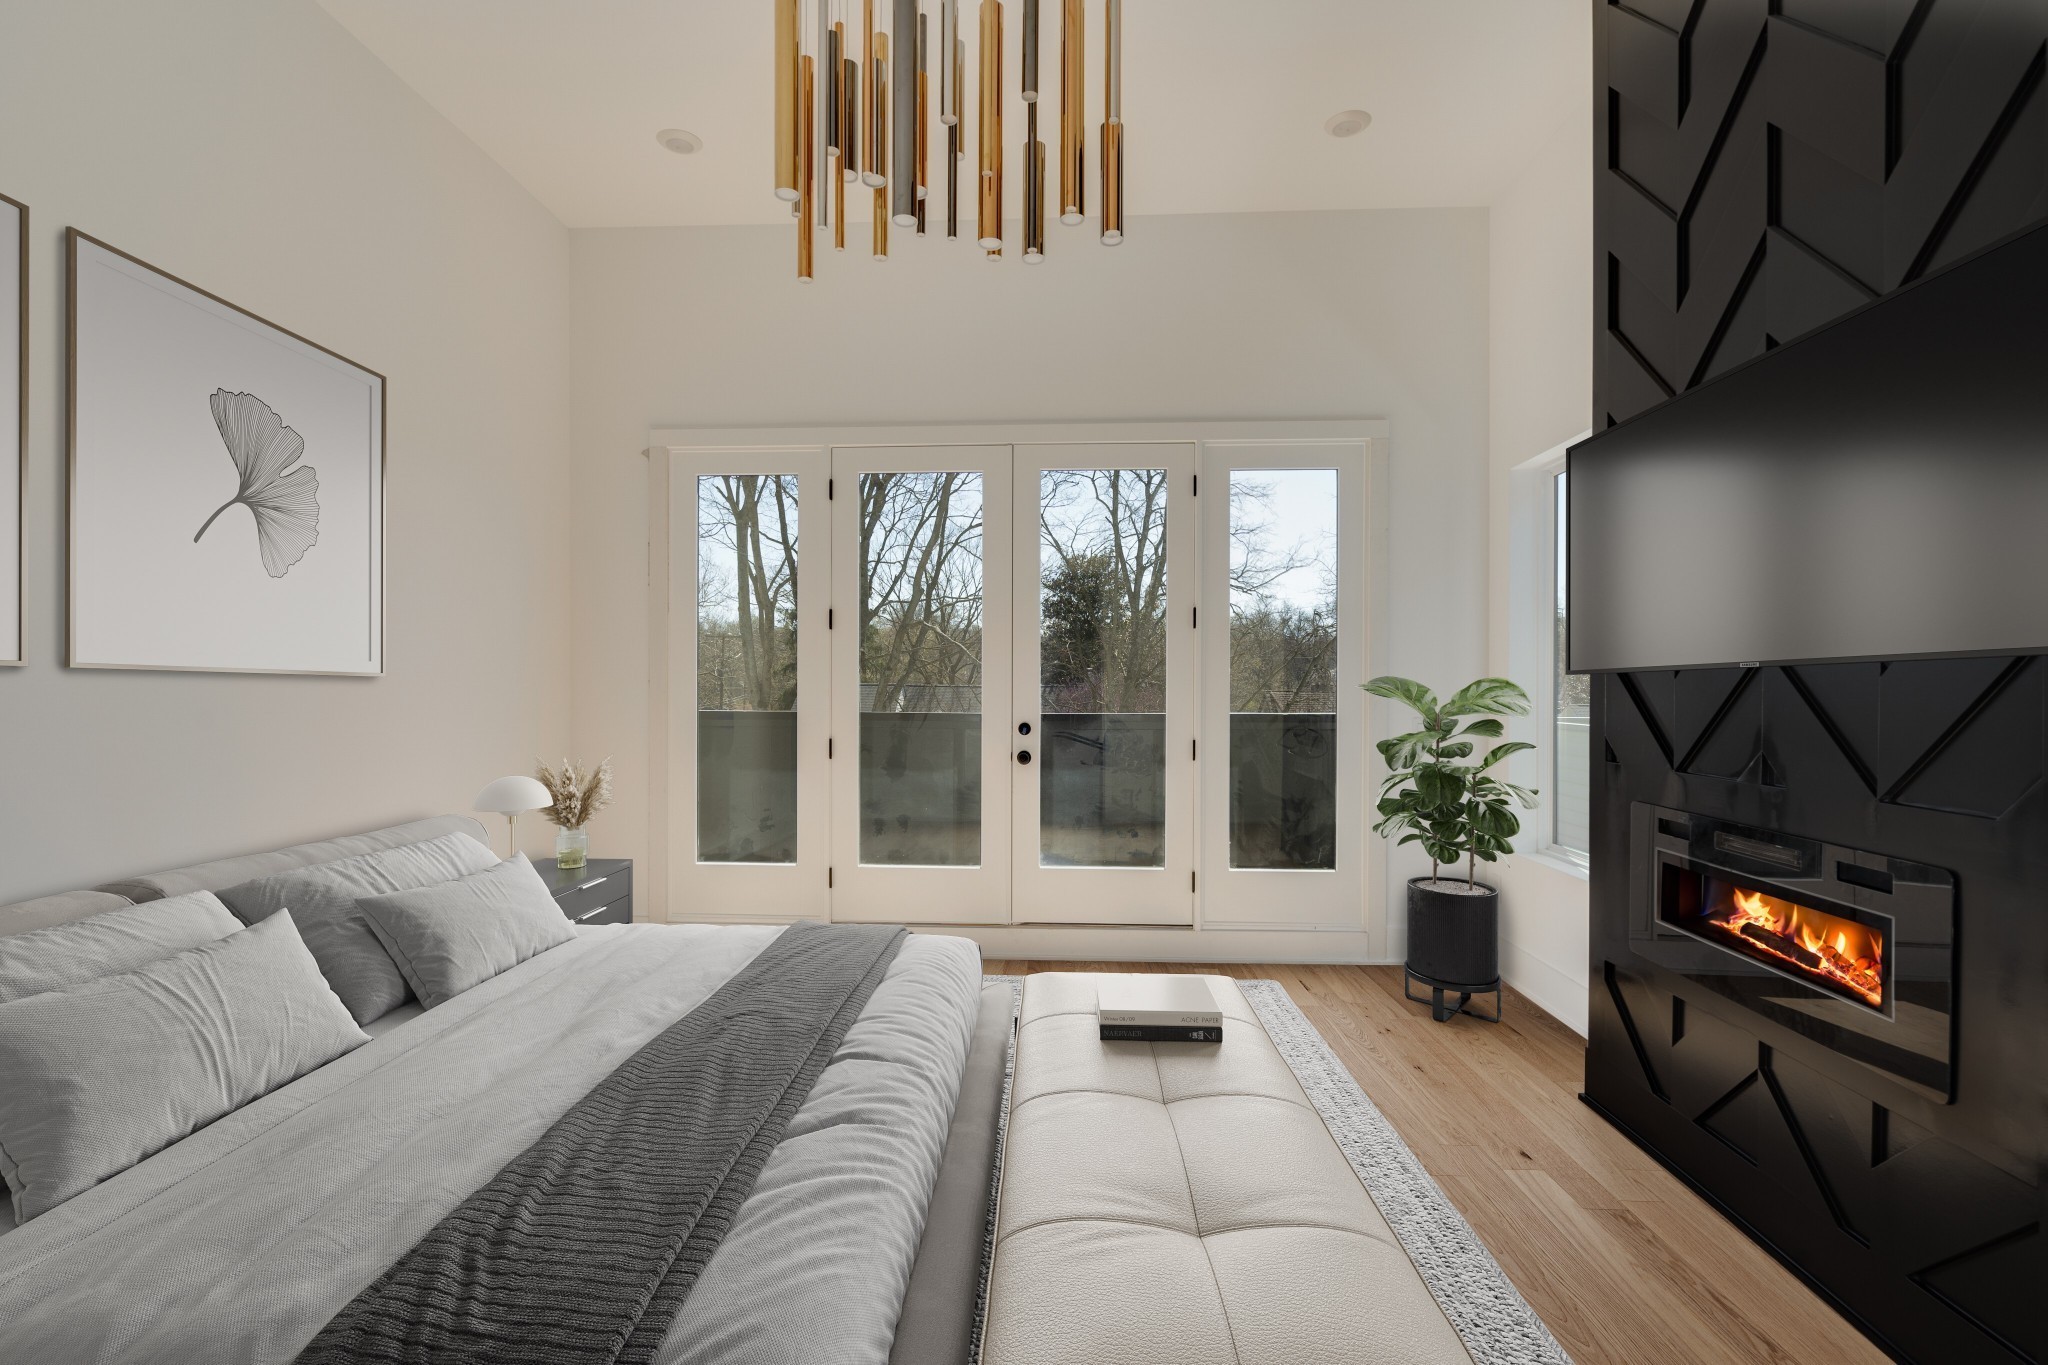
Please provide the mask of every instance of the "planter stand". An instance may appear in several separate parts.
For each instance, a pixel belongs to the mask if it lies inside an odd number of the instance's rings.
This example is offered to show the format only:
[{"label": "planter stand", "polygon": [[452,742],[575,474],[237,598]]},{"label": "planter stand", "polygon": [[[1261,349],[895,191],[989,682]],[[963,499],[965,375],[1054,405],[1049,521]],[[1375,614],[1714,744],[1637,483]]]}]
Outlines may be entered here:
[{"label": "planter stand", "polygon": [[[1404,995],[1411,1002],[1428,1004],[1435,1022],[1446,1022],[1458,1013],[1465,1013],[1489,1023],[1501,1021],[1503,998],[1500,979],[1496,977],[1491,983],[1479,986],[1441,982],[1404,966]],[[1494,1007],[1491,1015],[1470,1007],[1474,995],[1494,995]],[[1416,994],[1414,988],[1418,982],[1430,989],[1428,996]],[[1455,992],[1456,1000],[1447,1003],[1446,996]]]}]

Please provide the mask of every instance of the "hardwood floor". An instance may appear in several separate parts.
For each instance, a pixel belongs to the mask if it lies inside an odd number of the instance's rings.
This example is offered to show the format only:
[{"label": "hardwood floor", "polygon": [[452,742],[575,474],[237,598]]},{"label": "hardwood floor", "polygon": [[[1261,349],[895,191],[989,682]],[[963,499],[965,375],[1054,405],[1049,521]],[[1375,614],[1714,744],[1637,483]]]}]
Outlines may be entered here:
[{"label": "hardwood floor", "polygon": [[1008,975],[1044,971],[1182,971],[1279,980],[1426,1166],[1579,1365],[1880,1365],[1886,1358],[1779,1264],[1578,1100],[1584,1043],[1570,1030],[1510,990],[1500,1025],[1462,1017],[1438,1026],[1423,1007],[1405,1002],[1397,967],[1019,962],[989,959],[984,970]]}]

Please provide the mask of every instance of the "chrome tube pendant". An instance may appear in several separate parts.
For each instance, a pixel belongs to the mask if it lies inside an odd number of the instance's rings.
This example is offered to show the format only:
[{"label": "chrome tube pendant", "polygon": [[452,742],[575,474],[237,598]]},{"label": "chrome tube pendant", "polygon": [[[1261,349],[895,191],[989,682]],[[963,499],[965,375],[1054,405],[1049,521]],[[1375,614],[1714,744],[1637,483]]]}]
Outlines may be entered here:
[{"label": "chrome tube pendant", "polygon": [[1023,259],[1027,265],[1042,262],[1044,255],[1046,216],[1046,147],[1038,136],[1038,103],[1027,104],[1027,139],[1024,145],[1025,159],[1024,169],[1025,187]]},{"label": "chrome tube pendant", "polygon": [[865,91],[861,114],[861,146],[860,165],[862,182],[871,187],[881,187],[887,182],[883,166],[888,150],[878,125],[886,111],[883,105],[877,64],[878,52],[885,50],[886,38],[875,31],[874,0],[863,0],[864,41],[862,62]]},{"label": "chrome tube pendant", "polygon": [[1106,245],[1120,244],[1124,237],[1124,127],[1121,115],[1121,0],[1105,0],[1105,121],[1102,127],[1102,203],[1101,242]]},{"label": "chrome tube pendant", "polygon": [[960,73],[952,58],[958,44],[958,0],[942,0],[940,48],[941,53],[940,100],[940,123],[951,127],[959,122]]},{"label": "chrome tube pendant", "polygon": [[813,199],[816,193],[816,178],[812,163],[816,153],[814,110],[815,82],[815,57],[807,55],[800,57],[801,128],[800,161],[800,196],[797,207],[798,235],[798,279],[806,282],[813,278],[814,231]]},{"label": "chrome tube pendant", "polygon": [[824,87],[821,93],[822,106],[825,111],[825,145],[829,156],[838,157],[842,150],[840,120],[840,84],[843,67],[841,52],[843,27],[835,24],[827,31],[825,48]]},{"label": "chrome tube pendant", "polygon": [[960,144],[961,128],[956,122],[946,128],[947,145],[946,156],[946,237],[950,240],[957,240],[959,233],[959,167],[962,156]]},{"label": "chrome tube pendant", "polygon": [[930,122],[928,66],[927,17],[920,12],[917,25],[917,42],[915,162],[915,223],[917,235],[926,236],[928,213],[929,130]]},{"label": "chrome tube pendant", "polygon": [[1002,136],[1002,0],[980,0],[980,122],[979,201],[977,241],[984,249],[999,251],[1002,244],[1003,151]]},{"label": "chrome tube pendant", "polygon": [[1069,226],[1080,224],[1085,217],[1085,186],[1084,163],[1085,131],[1085,0],[1064,0],[1062,23],[1060,212],[1062,223]]},{"label": "chrome tube pendant", "polygon": [[1027,104],[1035,104],[1039,98],[1040,16],[1039,0],[1022,0],[1022,19],[1023,25],[1021,58],[1022,100]]},{"label": "chrome tube pendant", "polygon": [[892,132],[888,171],[895,225],[914,228],[916,217],[917,66],[918,62],[917,23],[917,0],[893,0],[892,49],[893,57],[889,81],[892,103],[888,117]]},{"label": "chrome tube pendant", "polygon": [[799,58],[799,0],[775,0],[774,57],[775,139],[775,194],[787,203],[799,199],[798,161],[800,77]]},{"label": "chrome tube pendant", "polygon": [[[843,176],[851,182],[859,179],[862,108],[860,87],[861,83],[861,68],[855,57],[843,57],[843,70],[840,85],[842,138],[841,167]],[[842,37],[842,49],[846,46]]]}]

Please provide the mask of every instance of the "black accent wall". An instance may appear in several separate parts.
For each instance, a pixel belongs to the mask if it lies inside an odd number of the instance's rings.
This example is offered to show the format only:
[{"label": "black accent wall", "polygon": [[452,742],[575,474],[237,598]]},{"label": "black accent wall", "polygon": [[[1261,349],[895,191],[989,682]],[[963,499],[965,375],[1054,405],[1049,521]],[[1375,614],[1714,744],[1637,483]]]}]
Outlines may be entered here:
[{"label": "black accent wall", "polygon": [[[2048,658],[2014,657],[1599,675],[1594,680],[1592,993],[1586,1097],[1803,1274],[1900,1359],[1924,1363],[2048,1361],[2048,1205]],[[1622,421],[2048,216],[2048,0],[1596,0],[1595,409],[1604,425]],[[1958,880],[1956,1091],[1949,1105],[1829,1055],[1820,1045],[1662,970],[1630,949],[1629,810],[1638,803],[1681,809],[1947,868]]]}]

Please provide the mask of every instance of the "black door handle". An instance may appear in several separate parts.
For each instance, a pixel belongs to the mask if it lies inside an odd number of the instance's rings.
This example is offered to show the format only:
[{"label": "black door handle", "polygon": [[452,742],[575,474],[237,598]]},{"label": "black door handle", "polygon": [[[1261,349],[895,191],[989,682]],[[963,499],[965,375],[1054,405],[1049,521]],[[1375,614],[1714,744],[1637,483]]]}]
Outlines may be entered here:
[{"label": "black door handle", "polygon": [[1032,761],[1032,753],[1028,750],[1019,750],[1017,756],[1017,761],[1022,765],[1029,765]]}]

